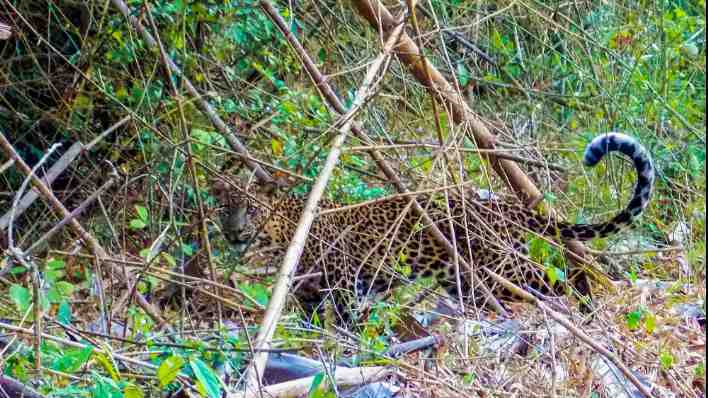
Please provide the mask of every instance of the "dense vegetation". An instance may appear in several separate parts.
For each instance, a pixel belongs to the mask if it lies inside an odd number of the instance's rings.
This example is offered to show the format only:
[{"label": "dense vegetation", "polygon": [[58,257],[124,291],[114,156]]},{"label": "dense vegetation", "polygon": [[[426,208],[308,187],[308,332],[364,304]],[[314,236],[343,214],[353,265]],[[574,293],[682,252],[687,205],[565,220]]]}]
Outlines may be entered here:
[{"label": "dense vegetation", "polygon": [[[96,261],[96,248],[69,223],[47,238],[42,236],[64,218],[56,205],[41,197],[24,212],[12,213],[18,194],[29,189],[27,176],[4,147],[0,162],[0,217],[13,213],[10,227],[0,223],[0,298],[0,365],[3,373],[51,397],[148,397],[182,389],[214,398],[235,385],[251,357],[249,350],[276,277],[254,274],[221,237],[212,185],[223,173],[248,174],[228,137],[203,110],[203,100],[267,171],[293,185],[293,194],[306,196],[329,154],[339,116],[319,92],[286,39],[255,0],[195,0],[126,1],[131,15],[157,39],[156,48],[115,6],[123,1],[102,2],[22,0],[0,3],[0,22],[9,26],[13,35],[0,43],[0,132],[37,175],[55,165],[63,170],[50,186],[67,211],[82,208],[77,220],[113,260]],[[634,230],[587,244],[609,275],[631,288],[599,290],[596,318],[586,328],[601,332],[634,370],[654,375],[651,382],[680,396],[702,396],[705,385],[705,361],[696,345],[705,341],[705,326],[686,321],[673,307],[693,305],[705,320],[705,1],[624,1],[610,2],[430,0],[406,12],[407,31],[497,137],[497,147],[511,152],[554,208],[572,222],[602,218],[627,200],[635,175],[618,157],[591,170],[582,167],[582,149],[596,134],[621,130],[637,137],[651,151],[658,174],[654,201]],[[450,342],[450,350],[437,353],[437,370],[420,371],[424,358],[393,359],[382,355],[409,325],[420,287],[411,285],[377,302],[351,334],[338,333],[318,318],[311,329],[300,327],[306,315],[290,304],[279,321],[274,346],[332,359],[351,356],[356,365],[397,364],[422,396],[435,387],[442,396],[548,393],[549,384],[533,378],[550,365],[558,396],[604,396],[607,388],[582,379],[578,356],[558,342],[558,358],[570,376],[556,384],[556,363],[530,334],[526,353],[499,370],[478,341]],[[325,195],[349,205],[396,192],[362,146],[377,145],[410,189],[424,189],[462,179],[486,190],[505,191],[505,185],[476,153],[474,143],[397,59],[393,59],[376,93],[355,118],[371,141],[349,138]],[[351,105],[369,64],[383,49],[379,36],[347,1],[279,2],[273,3],[347,107]],[[565,259],[558,249],[541,239],[532,239],[530,253],[554,279],[563,280]],[[551,334],[543,312],[529,305],[512,310],[525,328]],[[160,320],[146,311],[126,285],[159,310]],[[453,321],[435,326],[435,331],[454,340]],[[90,146],[72,160],[65,158],[77,141]],[[440,156],[440,142],[454,142],[450,159]],[[668,282],[647,294],[645,280]],[[404,2],[385,2],[393,14],[403,11]],[[577,325],[586,321],[571,307],[567,308]],[[313,387],[311,397],[327,394]],[[194,84],[198,97],[185,88]],[[166,67],[169,57],[178,68]]]}]

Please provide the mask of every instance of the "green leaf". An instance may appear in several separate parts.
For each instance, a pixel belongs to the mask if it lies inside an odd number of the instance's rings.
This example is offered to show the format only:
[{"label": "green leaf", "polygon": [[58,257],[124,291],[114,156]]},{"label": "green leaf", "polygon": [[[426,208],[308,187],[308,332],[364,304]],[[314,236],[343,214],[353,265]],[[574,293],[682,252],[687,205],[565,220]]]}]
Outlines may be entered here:
[{"label": "green leaf", "polygon": [[243,283],[239,285],[239,289],[245,294],[254,299],[255,301],[264,306],[267,306],[270,296],[269,290],[263,285],[258,283],[252,284]]},{"label": "green leaf", "polygon": [[319,398],[319,396],[323,394],[321,394],[320,385],[321,385],[323,380],[324,380],[325,373],[323,372],[318,372],[314,377],[310,388],[308,394],[308,398]]},{"label": "green leaf", "polygon": [[470,75],[468,70],[463,62],[461,62],[457,64],[457,73],[460,86],[464,87],[465,85],[466,87],[470,80]]},{"label": "green leaf", "polygon": [[636,284],[638,280],[638,276],[636,271],[637,270],[633,268],[627,273],[627,277],[630,282],[634,285]]},{"label": "green leaf", "polygon": [[272,138],[271,141],[271,145],[272,153],[276,156],[281,156],[283,152],[283,146],[284,148],[283,142],[276,138]]},{"label": "green leaf", "polygon": [[182,244],[181,247],[182,253],[186,256],[192,256],[194,252],[194,249],[192,245],[190,244]]},{"label": "green leaf", "polygon": [[147,261],[151,260],[147,257],[149,257],[151,253],[150,248],[145,248],[141,250],[140,249],[139,256],[141,257]]},{"label": "green leaf", "polygon": [[553,286],[559,281],[565,281],[565,275],[564,271],[559,268],[551,265],[546,267],[546,274],[551,285]]},{"label": "green leaf", "polygon": [[66,325],[70,325],[72,320],[72,316],[71,307],[67,300],[62,300],[59,306],[57,314],[57,319],[59,323]]},{"label": "green leaf", "polygon": [[50,287],[47,293],[47,298],[50,303],[58,303],[65,299],[69,298],[74,292],[74,285],[68,282],[64,281],[59,281]]},{"label": "green leaf", "polygon": [[655,331],[656,327],[656,318],[654,314],[650,312],[647,312],[646,315],[644,323],[645,328],[647,332],[647,333],[651,334]]},{"label": "green leaf", "polygon": [[626,319],[627,327],[631,330],[635,330],[639,327],[641,319],[642,319],[643,311],[641,310],[635,310],[637,311],[633,311],[626,314]]},{"label": "green leaf", "polygon": [[137,386],[133,384],[130,384],[126,385],[123,392],[124,394],[124,398],[143,398],[144,394],[142,390]]},{"label": "green leaf", "polygon": [[23,266],[13,266],[10,271],[10,275],[15,276],[19,275],[25,272],[27,272],[27,268],[26,268]]},{"label": "green leaf", "polygon": [[675,361],[674,357],[671,353],[667,351],[663,351],[660,355],[659,360],[662,369],[667,370],[671,369],[673,366]]},{"label": "green leaf", "polygon": [[199,359],[190,360],[190,365],[198,381],[201,382],[210,398],[220,398],[221,394],[221,383],[213,370],[205,363]]},{"label": "green leaf", "polygon": [[120,375],[116,369],[113,363],[108,359],[106,355],[100,352],[95,352],[94,357],[97,361],[108,373],[111,377],[111,379],[115,381],[119,381]]},{"label": "green leaf", "polygon": [[472,385],[476,378],[476,373],[472,372],[471,372],[464,375],[462,381],[465,385]]},{"label": "green leaf", "polygon": [[60,357],[55,360],[51,365],[51,369],[62,372],[69,373],[77,372],[90,359],[93,349],[90,345],[80,349],[69,349]]},{"label": "green leaf", "polygon": [[29,289],[17,284],[13,284],[10,288],[9,292],[10,298],[15,304],[19,312],[24,313],[29,309],[32,299]]},{"label": "green leaf", "polygon": [[138,205],[135,206],[135,207],[138,218],[144,222],[145,223],[147,223],[148,219],[148,212],[146,208],[142,206]]},{"label": "green leaf", "polygon": [[65,268],[65,264],[63,260],[55,259],[50,259],[46,264],[46,269],[51,270],[57,270]]},{"label": "green leaf", "polygon": [[161,388],[168,386],[171,382],[175,380],[184,364],[185,364],[185,360],[181,356],[173,355],[164,360],[160,365],[157,371],[157,377],[160,384]]},{"label": "green leaf", "polygon": [[172,256],[168,253],[162,252],[164,253],[161,253],[162,258],[172,267],[175,267],[176,265],[176,261],[173,256]]},{"label": "green leaf", "polygon": [[63,298],[67,298],[71,296],[73,294],[74,290],[74,285],[68,282],[64,281],[59,281],[49,290],[55,290],[59,296],[59,297]]},{"label": "green leaf", "polygon": [[136,230],[142,229],[146,227],[146,223],[139,219],[132,219],[129,224],[129,228]]},{"label": "green leaf", "polygon": [[44,272],[44,276],[46,280],[49,284],[53,284],[60,280],[65,276],[65,272],[62,270],[48,270]]},{"label": "green leaf", "polygon": [[94,387],[92,390],[91,398],[117,398],[121,396],[121,391],[113,380],[108,379],[101,377],[94,381]]}]

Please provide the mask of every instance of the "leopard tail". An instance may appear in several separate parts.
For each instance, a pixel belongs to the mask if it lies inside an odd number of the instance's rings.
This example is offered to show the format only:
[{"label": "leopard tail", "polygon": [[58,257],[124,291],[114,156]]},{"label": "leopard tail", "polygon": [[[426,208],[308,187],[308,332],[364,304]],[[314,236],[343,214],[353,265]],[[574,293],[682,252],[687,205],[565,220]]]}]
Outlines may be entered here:
[{"label": "leopard tail", "polygon": [[584,158],[585,165],[590,167],[594,166],[607,154],[611,152],[619,152],[625,155],[632,161],[636,171],[637,177],[632,197],[626,207],[608,221],[592,224],[584,224],[556,223],[554,228],[547,229],[545,234],[552,234],[564,240],[577,240],[584,241],[609,236],[632,224],[635,218],[640,215],[649,203],[654,183],[655,173],[651,157],[646,149],[634,138],[624,134],[612,132],[599,136],[592,140],[585,149]]}]

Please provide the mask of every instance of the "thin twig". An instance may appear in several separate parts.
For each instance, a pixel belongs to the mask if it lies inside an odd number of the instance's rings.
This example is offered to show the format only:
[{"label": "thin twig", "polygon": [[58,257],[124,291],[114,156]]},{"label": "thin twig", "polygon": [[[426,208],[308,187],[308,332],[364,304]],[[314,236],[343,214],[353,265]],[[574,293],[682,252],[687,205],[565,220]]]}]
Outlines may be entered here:
[{"label": "thin twig", "polygon": [[680,252],[685,250],[685,248],[681,246],[677,246],[675,247],[653,248],[646,249],[642,249],[626,251],[619,252],[607,251],[596,250],[592,249],[588,249],[589,253],[594,255],[619,256],[630,256],[639,254],[656,253],[676,252]]},{"label": "thin twig", "polygon": [[14,164],[14,160],[12,158],[1,165],[0,166],[0,174],[4,173],[4,172]]},{"label": "thin twig", "polygon": [[61,143],[55,143],[48,150],[34,167],[29,171],[20,187],[17,191],[14,198],[13,203],[9,212],[8,227],[8,245],[11,249],[15,248],[13,236],[13,224],[18,206],[21,198],[32,178],[36,176],[36,172],[52,154],[56,150],[61,147]]}]

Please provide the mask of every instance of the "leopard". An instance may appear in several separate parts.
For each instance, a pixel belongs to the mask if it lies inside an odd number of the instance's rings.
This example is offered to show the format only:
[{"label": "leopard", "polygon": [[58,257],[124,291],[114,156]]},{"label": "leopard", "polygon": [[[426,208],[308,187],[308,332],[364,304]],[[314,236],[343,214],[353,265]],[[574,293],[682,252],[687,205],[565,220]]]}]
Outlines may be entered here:
[{"label": "leopard", "polygon": [[[335,200],[322,199],[299,261],[297,283],[291,287],[295,296],[308,312],[320,307],[329,297],[339,312],[351,311],[367,297],[371,297],[397,286],[428,277],[462,303],[477,303],[486,296],[479,290],[481,281],[501,303],[519,299],[515,292],[479,270],[487,268],[517,286],[533,289],[540,294],[560,295],[571,290],[583,298],[590,297],[589,277],[581,266],[566,271],[566,283],[551,281],[545,269],[528,257],[528,238],[535,236],[563,243],[571,240],[584,241],[608,237],[632,225],[649,204],[656,176],[650,153],[633,137],[617,131],[596,136],[585,148],[583,159],[585,166],[594,167],[610,152],[616,152],[631,160],[636,174],[634,189],[628,204],[608,220],[595,223],[569,223],[535,207],[529,207],[514,195],[472,192],[464,190],[430,191],[394,195],[353,205],[344,205]],[[266,247],[278,247],[281,254],[288,247],[306,203],[305,198],[285,193],[274,183],[245,184],[222,180],[214,184],[215,194],[223,204],[221,215],[222,230],[227,242],[243,251]],[[461,267],[459,261],[431,233],[433,223],[466,260],[470,267]],[[417,201],[429,217],[425,218],[413,210],[413,200]]]}]

